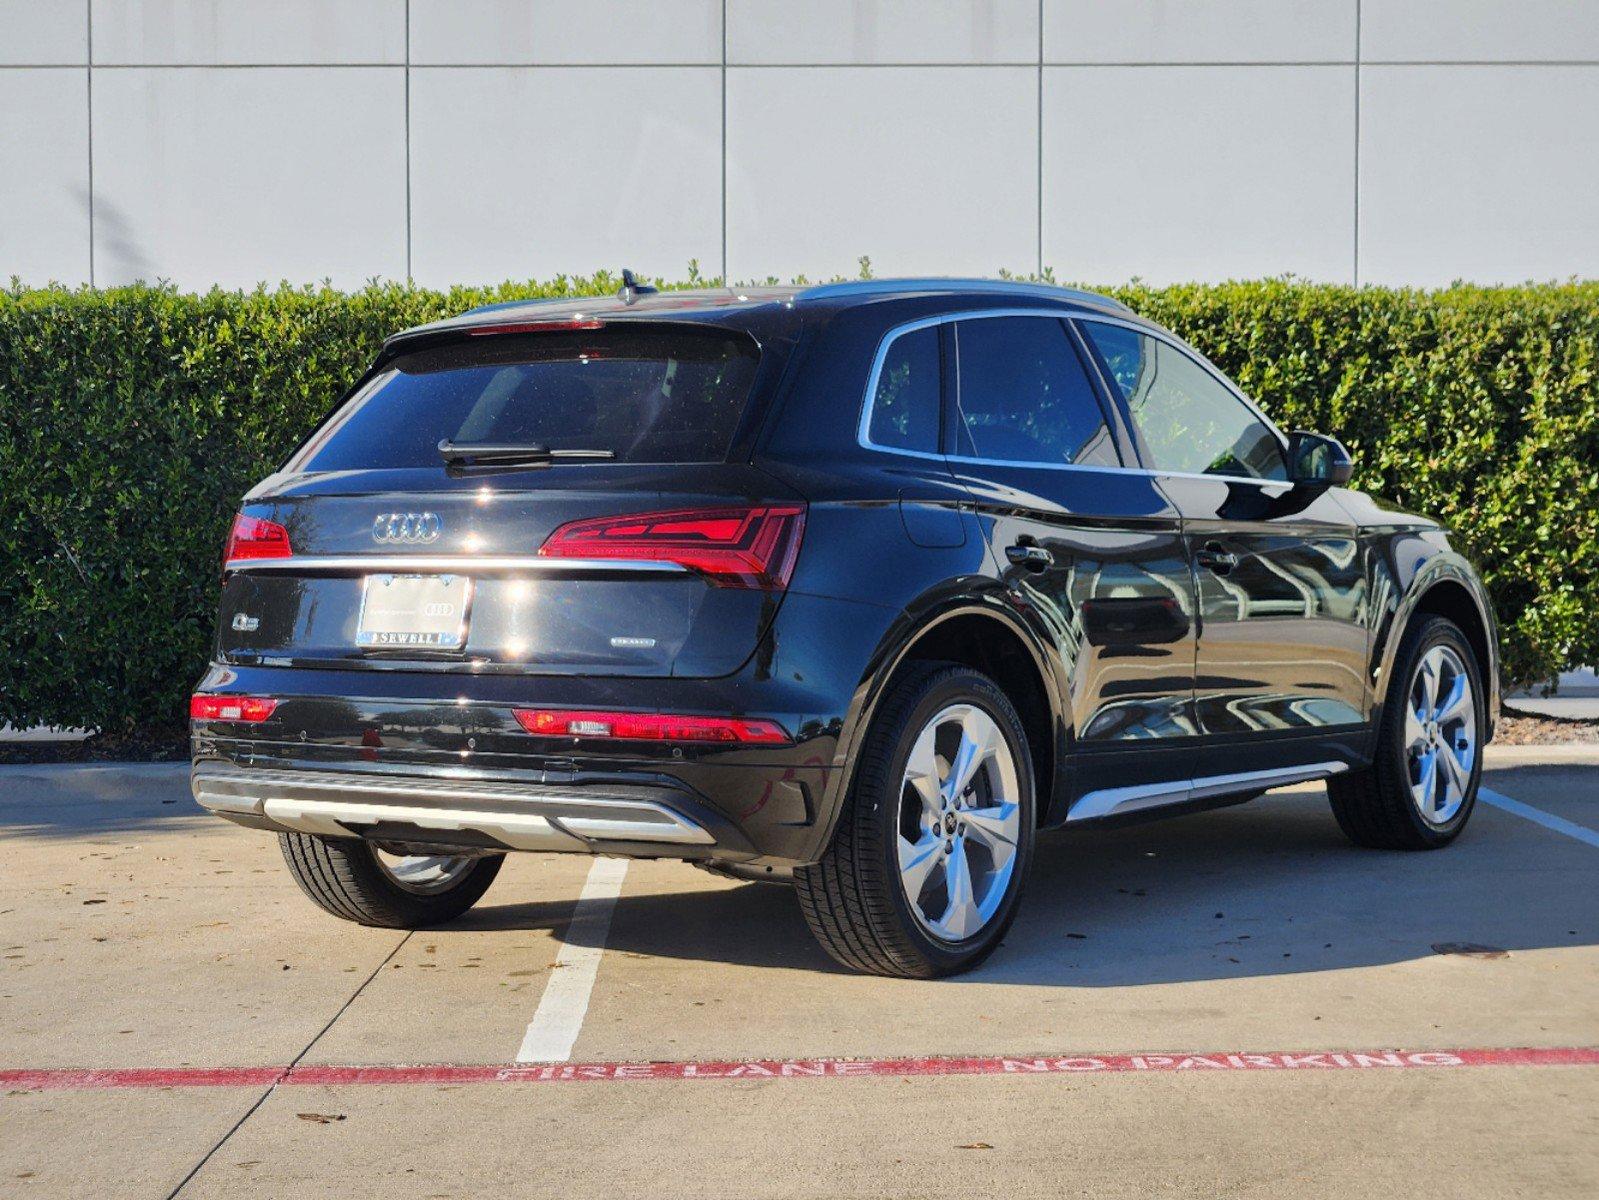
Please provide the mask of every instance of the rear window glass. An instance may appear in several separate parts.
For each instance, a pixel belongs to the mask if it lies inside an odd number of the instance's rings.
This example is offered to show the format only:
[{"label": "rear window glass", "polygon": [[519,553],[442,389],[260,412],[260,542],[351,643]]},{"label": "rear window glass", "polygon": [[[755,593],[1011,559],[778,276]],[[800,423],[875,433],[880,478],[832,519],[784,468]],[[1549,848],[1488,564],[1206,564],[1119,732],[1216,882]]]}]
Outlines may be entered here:
[{"label": "rear window glass", "polygon": [[1120,466],[1116,448],[1089,377],[1060,319],[1019,316],[961,320],[956,325],[958,364],[959,455],[1020,464]]},{"label": "rear window glass", "polygon": [[725,458],[748,397],[759,356],[750,339],[720,331],[611,329],[572,333],[502,334],[454,342],[399,357],[358,392],[295,456],[288,469],[309,472],[442,466],[438,443],[540,444],[549,448],[609,450],[617,462],[654,463],[713,462]]}]

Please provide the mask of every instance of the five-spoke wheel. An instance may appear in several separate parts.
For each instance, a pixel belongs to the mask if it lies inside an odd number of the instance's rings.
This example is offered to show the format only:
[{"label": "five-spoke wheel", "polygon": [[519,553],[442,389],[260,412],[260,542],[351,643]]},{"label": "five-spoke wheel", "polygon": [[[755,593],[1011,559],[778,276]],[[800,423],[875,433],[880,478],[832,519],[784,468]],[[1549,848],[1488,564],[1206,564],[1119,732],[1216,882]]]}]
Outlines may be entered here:
[{"label": "five-spoke wheel", "polygon": [[1471,678],[1459,653],[1447,644],[1435,644],[1421,656],[1406,706],[1404,731],[1411,782],[1411,796],[1422,818],[1434,825],[1446,824],[1460,809],[1469,794],[1477,745],[1475,704]]},{"label": "five-spoke wheel", "polygon": [[869,726],[852,787],[831,844],[819,862],[795,869],[796,889],[808,924],[825,949],[847,967],[881,974],[928,978],[975,967],[998,945],[1014,915],[1030,859],[1036,823],[1032,758],[1023,724],[1010,700],[992,679],[970,668],[944,663],[914,663],[891,684]]},{"label": "five-spoke wheel", "polygon": [[948,942],[958,942],[978,932],[993,916],[1006,895],[1014,868],[1020,823],[1016,764],[994,718],[972,704],[957,704],[936,713],[921,730],[909,753],[901,790],[897,846],[900,878],[913,914],[930,933]]},{"label": "five-spoke wheel", "polygon": [[1441,616],[1420,616],[1412,622],[1397,653],[1385,696],[1372,766],[1330,778],[1327,788],[1335,817],[1346,834],[1359,845],[1390,849],[1428,849],[1443,846],[1459,834],[1473,810],[1480,772],[1479,731],[1484,721],[1480,668],[1472,648],[1458,627]]}]

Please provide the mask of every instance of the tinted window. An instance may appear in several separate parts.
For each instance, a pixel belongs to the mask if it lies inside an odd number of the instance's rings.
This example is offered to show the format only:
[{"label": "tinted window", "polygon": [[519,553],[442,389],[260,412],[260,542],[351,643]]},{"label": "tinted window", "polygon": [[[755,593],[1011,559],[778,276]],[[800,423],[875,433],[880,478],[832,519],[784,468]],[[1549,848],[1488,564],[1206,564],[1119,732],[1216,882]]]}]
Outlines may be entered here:
[{"label": "tinted window", "polygon": [[747,339],[719,332],[610,330],[581,333],[509,335],[475,338],[401,356],[365,386],[294,458],[291,470],[322,471],[439,466],[438,442],[537,443],[556,449],[607,449],[621,462],[705,462],[725,458],[754,377],[758,353]]},{"label": "tinted window", "polygon": [[890,344],[882,365],[872,402],[869,439],[874,445],[932,453],[937,453],[940,412],[940,354],[937,327],[924,327],[898,336]]},{"label": "tinted window", "polygon": [[1002,317],[957,321],[959,438],[957,453],[966,456],[1014,462],[1120,466],[1103,413],[1083,365],[1062,323],[1052,318]]},{"label": "tinted window", "polygon": [[1158,469],[1285,480],[1287,476],[1281,445],[1273,432],[1246,405],[1194,359],[1168,343],[1123,326],[1083,320],[1079,325],[1102,357],[1115,384],[1126,401]]}]

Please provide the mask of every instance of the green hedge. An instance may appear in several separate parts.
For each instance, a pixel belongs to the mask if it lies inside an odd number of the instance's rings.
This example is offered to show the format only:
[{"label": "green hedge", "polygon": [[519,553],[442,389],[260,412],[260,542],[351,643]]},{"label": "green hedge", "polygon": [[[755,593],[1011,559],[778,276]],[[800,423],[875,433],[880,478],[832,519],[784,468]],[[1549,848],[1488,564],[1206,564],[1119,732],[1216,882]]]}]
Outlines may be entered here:
[{"label": "green hedge", "polygon": [[[238,496],[278,463],[370,359],[386,333],[496,299],[615,291],[617,279],[600,277],[442,292],[389,284],[347,294],[324,288],[188,295],[166,288],[0,290],[0,720],[128,729],[177,723],[210,647],[220,546]],[[1447,520],[1486,575],[1501,621],[1507,681],[1530,681],[1599,657],[1599,410],[1595,385],[1599,332],[1599,284],[1404,291],[1265,282],[1114,289],[1119,298],[1190,339],[1251,392],[1282,425],[1336,432],[1356,451],[1358,485]]]}]

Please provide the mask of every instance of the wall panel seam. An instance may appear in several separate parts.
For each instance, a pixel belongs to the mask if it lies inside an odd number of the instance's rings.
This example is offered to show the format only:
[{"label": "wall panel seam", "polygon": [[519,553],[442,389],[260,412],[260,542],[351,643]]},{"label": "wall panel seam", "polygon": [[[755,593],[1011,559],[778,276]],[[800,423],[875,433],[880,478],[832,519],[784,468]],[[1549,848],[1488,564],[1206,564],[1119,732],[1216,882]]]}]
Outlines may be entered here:
[{"label": "wall panel seam", "polygon": [[411,136],[411,0],[405,0],[404,11],[404,55],[405,69],[403,97],[404,111],[405,228],[405,267],[407,283],[414,282],[413,261],[412,151]]},{"label": "wall panel seam", "polygon": [[1352,278],[1352,284],[1357,288],[1360,284],[1360,199],[1361,181],[1360,177],[1361,121],[1361,92],[1362,88],[1361,67],[1362,46],[1361,42],[1362,0],[1355,0],[1354,122],[1353,173]]},{"label": "wall panel seam", "polygon": [[720,75],[721,126],[720,183],[721,211],[721,254],[720,275],[724,285],[730,285],[728,254],[728,228],[729,216],[728,193],[728,9],[727,0],[721,0],[721,52]]},{"label": "wall panel seam", "polygon": [[86,199],[88,222],[88,280],[90,288],[95,286],[96,265],[95,258],[95,200],[94,177],[93,114],[93,83],[94,75],[93,52],[93,0],[85,0],[86,22],[86,55],[84,64],[86,93],[86,146],[87,162]]}]

